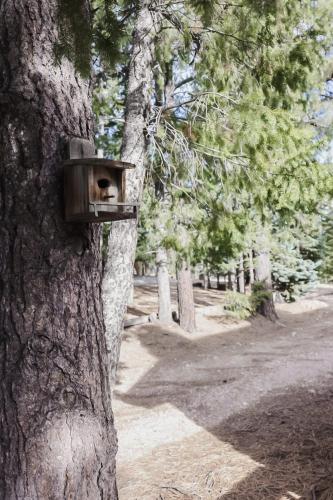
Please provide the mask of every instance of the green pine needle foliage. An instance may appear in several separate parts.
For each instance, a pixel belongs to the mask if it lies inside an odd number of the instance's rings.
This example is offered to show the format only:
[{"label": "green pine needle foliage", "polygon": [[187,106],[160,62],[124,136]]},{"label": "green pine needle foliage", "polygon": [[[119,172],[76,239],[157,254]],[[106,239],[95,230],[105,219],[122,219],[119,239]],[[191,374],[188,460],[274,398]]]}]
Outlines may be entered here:
[{"label": "green pine needle foliage", "polygon": [[321,262],[320,241],[320,218],[317,214],[310,215],[298,214],[287,224],[282,220],[273,228],[271,258],[272,256],[272,273],[274,289],[279,292],[286,301],[292,301],[304,294],[318,283],[318,273]]},{"label": "green pine needle foliage", "polygon": [[77,71],[82,74],[83,77],[88,78],[91,72],[91,61],[93,34],[92,18],[88,0],[58,0],[58,19],[59,39],[54,49],[56,58],[58,61],[63,57],[73,61]]},{"label": "green pine needle foliage", "polygon": [[97,0],[58,0],[58,28],[59,34],[58,41],[55,47],[55,56],[57,61],[65,57],[74,63],[76,70],[85,78],[90,77],[91,73],[93,55],[107,67],[112,68],[126,57],[126,47],[131,29],[131,21],[135,17],[139,5],[137,1]]},{"label": "green pine needle foliage", "polygon": [[255,310],[252,303],[250,296],[236,292],[229,291],[224,294],[224,302],[223,307],[227,314],[237,319],[244,320],[250,317],[254,314]]},{"label": "green pine needle foliage", "polygon": [[[313,251],[296,242],[308,237],[307,228],[299,227],[296,236],[292,222],[300,214],[309,220],[317,212],[323,198],[333,192],[332,165],[318,161],[318,151],[323,148],[328,136],[327,132],[313,125],[320,102],[321,84],[327,76],[327,52],[332,45],[332,0],[279,1],[244,0],[240,3],[196,0],[181,2],[152,2],[151,6],[162,29],[157,33],[152,96],[152,111],[147,124],[148,143],[146,191],[140,215],[138,256],[152,260],[155,250],[161,245],[213,272],[225,272],[233,266],[241,253],[255,247],[256,224],[261,221],[272,225],[274,285],[290,299],[315,280],[318,260]],[[139,4],[135,1],[106,2],[94,0],[94,52],[107,78],[95,93],[95,115],[103,117],[107,133],[98,136],[98,144],[108,156],[119,155],[122,133],[127,72],[133,26]],[[288,227],[283,232],[290,233],[284,241],[276,237],[277,220]],[[187,85],[178,84],[186,79]]]},{"label": "green pine needle foliage", "polygon": [[268,300],[272,300],[273,295],[271,291],[267,289],[266,283],[258,281],[253,284],[252,288],[252,292],[250,298],[250,302],[252,309],[254,312],[258,312],[261,308],[264,303]]},{"label": "green pine needle foliage", "polygon": [[330,210],[326,210],[324,215],[322,216],[323,220],[323,229],[321,241],[322,246],[321,250],[321,254],[322,260],[320,270],[320,275],[325,281],[329,282],[333,282],[333,211],[331,208]]}]

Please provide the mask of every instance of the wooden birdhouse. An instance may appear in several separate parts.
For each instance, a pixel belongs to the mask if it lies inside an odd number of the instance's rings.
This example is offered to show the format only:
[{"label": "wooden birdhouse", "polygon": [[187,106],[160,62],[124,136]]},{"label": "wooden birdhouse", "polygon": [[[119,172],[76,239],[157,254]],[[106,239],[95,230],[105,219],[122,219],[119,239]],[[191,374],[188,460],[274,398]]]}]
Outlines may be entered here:
[{"label": "wooden birdhouse", "polygon": [[125,175],[127,169],[134,169],[134,164],[94,157],[94,146],[87,140],[75,138],[70,141],[70,159],[64,162],[64,171],[65,217],[66,221],[89,222],[102,222],[129,219],[135,219],[137,215],[137,204],[126,202]]}]

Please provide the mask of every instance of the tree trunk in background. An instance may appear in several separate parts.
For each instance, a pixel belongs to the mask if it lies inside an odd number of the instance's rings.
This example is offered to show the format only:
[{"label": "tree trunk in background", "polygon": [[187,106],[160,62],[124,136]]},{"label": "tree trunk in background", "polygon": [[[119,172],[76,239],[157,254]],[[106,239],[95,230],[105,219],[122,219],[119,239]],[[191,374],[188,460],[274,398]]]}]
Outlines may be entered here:
[{"label": "tree trunk in background", "polygon": [[134,265],[134,268],[137,274],[137,276],[141,277],[144,276],[144,263],[141,261],[136,261]]},{"label": "tree trunk in background", "polygon": [[[125,123],[122,146],[121,159],[136,164],[136,169],[127,172],[126,182],[127,188],[127,197],[129,201],[136,201],[141,198],[145,172],[146,144],[145,132],[149,118],[150,102],[150,93],[152,86],[152,69],[155,31],[152,13],[148,8],[151,2],[143,0],[139,11],[133,36],[132,56],[129,66],[129,70],[125,116]],[[126,311],[135,255],[137,236],[137,221],[120,221],[112,224],[108,246],[108,257],[104,272],[103,285],[104,317],[106,329],[108,350],[110,355],[111,371],[111,378],[114,382],[119,357],[124,315]]]},{"label": "tree trunk in background", "polygon": [[170,284],[168,268],[168,262],[167,253],[164,248],[159,248],[157,252],[156,258],[157,272],[158,290],[159,306],[158,312],[159,320],[164,323],[173,323],[172,315],[171,300]]},{"label": "tree trunk in background", "polygon": [[203,283],[204,290],[207,290],[208,288],[208,275],[205,273],[204,272]]},{"label": "tree trunk in background", "polygon": [[234,269],[232,269],[232,270],[228,272],[228,289],[234,291],[236,291],[237,287],[236,280],[236,273]]},{"label": "tree trunk in background", "polygon": [[199,274],[199,278],[202,282],[204,290],[207,290],[208,286],[207,280],[207,276],[206,272],[204,272]]},{"label": "tree trunk in background", "polygon": [[189,267],[184,260],[177,272],[178,301],[180,327],[189,333],[193,333],[196,329],[195,313],[194,298],[192,280],[191,271]]},{"label": "tree trunk in background", "polygon": [[265,250],[261,248],[257,255],[256,262],[256,281],[265,282],[270,288],[272,284],[271,277],[271,270],[269,250],[266,246]]},{"label": "tree trunk in background", "polygon": [[258,232],[256,242],[258,250],[258,254],[256,258],[256,281],[262,283],[263,287],[263,290],[268,292],[269,296],[262,301],[258,309],[258,312],[274,322],[278,317],[275,309],[272,292],[271,264],[270,259],[270,251],[269,234],[267,228],[262,228],[260,232]]},{"label": "tree trunk in background", "polygon": [[253,257],[253,253],[252,249],[251,249],[248,254],[248,262],[249,280],[249,288],[250,294],[255,280],[254,271]]},{"label": "tree trunk in background", "polygon": [[238,271],[237,280],[238,292],[244,294],[245,294],[245,283],[244,266],[244,262],[243,253],[240,257]]},{"label": "tree trunk in background", "polygon": [[54,66],[54,45],[57,40],[56,20],[58,4],[55,0],[22,0],[0,3],[0,103],[1,111],[0,134],[0,334],[0,498],[5,500],[24,499],[116,499],[115,466],[116,443],[113,426],[107,368],[107,355],[101,303],[101,272],[100,227],[96,225],[65,223],[63,219],[63,198],[62,163],[66,143],[70,135],[94,138],[89,84],[74,73],[73,65],[65,60]]}]

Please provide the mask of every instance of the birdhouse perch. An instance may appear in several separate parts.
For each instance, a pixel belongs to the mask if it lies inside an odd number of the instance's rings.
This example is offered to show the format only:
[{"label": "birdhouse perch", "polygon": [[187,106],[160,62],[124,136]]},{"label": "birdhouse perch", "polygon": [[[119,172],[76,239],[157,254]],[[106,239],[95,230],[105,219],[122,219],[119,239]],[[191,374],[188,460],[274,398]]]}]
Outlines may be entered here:
[{"label": "birdhouse perch", "polygon": [[126,199],[126,170],[135,168],[134,164],[94,157],[95,150],[93,145],[85,139],[75,138],[70,141],[69,147],[70,153],[70,159],[64,162],[65,211],[65,220],[72,222],[102,222],[129,219],[136,219],[138,203],[129,203]]}]

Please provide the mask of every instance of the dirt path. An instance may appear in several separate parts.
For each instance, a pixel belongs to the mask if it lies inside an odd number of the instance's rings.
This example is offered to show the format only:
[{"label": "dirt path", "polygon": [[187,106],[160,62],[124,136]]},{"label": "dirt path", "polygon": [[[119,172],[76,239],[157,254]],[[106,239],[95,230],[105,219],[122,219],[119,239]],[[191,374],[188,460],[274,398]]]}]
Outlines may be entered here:
[{"label": "dirt path", "polygon": [[[120,380],[114,392],[114,409],[119,438],[118,481],[120,500],[151,499],[173,499],[282,500],[299,498],[320,499],[333,498],[333,288],[322,288],[301,303],[279,306],[280,324],[274,325],[262,319],[228,325],[202,317],[198,323],[206,329],[190,337],[176,327],[148,325],[127,330],[121,352]],[[332,486],[332,496],[322,496],[326,486]]]}]

